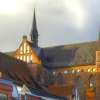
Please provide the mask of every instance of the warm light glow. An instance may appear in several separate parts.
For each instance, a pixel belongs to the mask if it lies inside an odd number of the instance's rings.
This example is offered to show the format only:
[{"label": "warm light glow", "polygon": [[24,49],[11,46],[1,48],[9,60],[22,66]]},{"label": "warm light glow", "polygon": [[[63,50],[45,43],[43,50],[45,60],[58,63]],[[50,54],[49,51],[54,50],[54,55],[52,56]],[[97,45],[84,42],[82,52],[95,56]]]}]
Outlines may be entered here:
[{"label": "warm light glow", "polygon": [[24,53],[26,53],[26,43],[24,43]]},{"label": "warm light glow", "polygon": [[31,62],[32,60],[32,54],[31,56]]},{"label": "warm light glow", "polygon": [[19,59],[19,56],[17,56],[17,59]]},{"label": "warm light glow", "polygon": [[72,73],[75,73],[75,70],[72,70]]},{"label": "warm light glow", "polygon": [[26,61],[25,56],[24,54],[24,61]]},{"label": "warm light glow", "polygon": [[80,72],[79,68],[77,71],[78,72]]},{"label": "warm light glow", "polygon": [[29,46],[27,46],[27,53],[29,53]]},{"label": "warm light glow", "polygon": [[90,72],[90,69],[88,69],[88,72]]},{"label": "warm light glow", "polygon": [[66,70],[65,69],[64,74],[67,74],[69,72]]},{"label": "warm light glow", "polygon": [[96,72],[96,69],[94,67],[93,72]]},{"label": "warm light glow", "polygon": [[15,0],[0,0],[0,13],[8,14],[12,14],[16,12],[17,12],[18,8],[17,1]]},{"label": "warm light glow", "polygon": [[27,64],[30,60],[30,56],[28,54],[27,59]]},{"label": "warm light glow", "polygon": [[20,54],[24,53],[23,52],[23,48],[21,46],[20,48]]},{"label": "warm light glow", "polygon": [[2,72],[0,72],[0,78],[2,78]]},{"label": "warm light glow", "polygon": [[22,56],[20,56],[20,60],[22,60]]}]

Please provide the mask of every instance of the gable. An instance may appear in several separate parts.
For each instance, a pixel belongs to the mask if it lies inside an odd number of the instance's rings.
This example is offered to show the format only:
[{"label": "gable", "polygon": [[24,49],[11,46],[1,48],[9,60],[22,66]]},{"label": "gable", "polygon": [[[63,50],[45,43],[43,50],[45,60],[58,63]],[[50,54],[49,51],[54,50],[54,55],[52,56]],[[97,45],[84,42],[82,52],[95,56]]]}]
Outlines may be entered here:
[{"label": "gable", "polygon": [[16,49],[15,56],[16,58],[24,61],[28,63],[31,62],[36,64],[40,64],[41,62],[36,53],[34,49],[30,47],[29,43],[27,42],[29,41],[24,41],[24,39],[17,50]]}]

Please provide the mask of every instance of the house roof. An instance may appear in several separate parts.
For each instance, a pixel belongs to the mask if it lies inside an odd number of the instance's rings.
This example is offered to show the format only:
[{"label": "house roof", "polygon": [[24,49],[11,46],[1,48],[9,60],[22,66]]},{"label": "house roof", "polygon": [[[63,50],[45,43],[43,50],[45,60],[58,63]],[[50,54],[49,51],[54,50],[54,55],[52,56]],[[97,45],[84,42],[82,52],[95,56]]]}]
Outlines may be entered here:
[{"label": "house roof", "polygon": [[4,73],[5,77],[3,78],[10,80],[11,80],[17,84],[22,85],[24,84],[29,87],[38,89],[42,89],[42,87],[38,84],[39,83],[35,81],[27,66],[27,64],[25,62],[21,61],[9,56],[2,53],[0,53],[0,72]]},{"label": "house roof", "polygon": [[47,59],[47,62],[49,63],[46,63],[48,67],[49,66],[51,68],[65,67],[68,66],[77,66],[82,65],[95,64],[96,57],[95,54],[96,56],[97,44],[99,44],[95,41],[91,42],[89,42],[77,44],[66,45],[62,46],[51,47],[47,48],[43,48],[44,53]]},{"label": "house roof", "polygon": [[32,93],[37,95],[40,96],[48,97],[53,98],[63,98],[61,99],[64,100],[66,99],[62,99],[65,97],[61,97],[53,95],[47,91],[48,90],[39,84],[38,83],[35,79],[34,81],[34,76],[33,78],[32,74],[28,68],[28,66],[25,62],[15,59],[15,58],[2,53],[0,53],[0,72],[4,73],[4,77],[5,75],[4,79],[10,80],[14,82],[14,83],[18,85],[22,85],[24,84],[30,89]]}]

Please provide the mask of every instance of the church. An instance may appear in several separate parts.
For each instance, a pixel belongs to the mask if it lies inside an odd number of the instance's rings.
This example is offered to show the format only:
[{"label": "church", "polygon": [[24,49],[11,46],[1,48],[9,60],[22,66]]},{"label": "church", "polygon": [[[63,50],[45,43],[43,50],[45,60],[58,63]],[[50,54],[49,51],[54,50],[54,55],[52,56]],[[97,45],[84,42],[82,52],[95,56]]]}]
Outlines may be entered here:
[{"label": "church", "polygon": [[100,98],[100,90],[99,92],[100,86],[99,84],[100,80],[99,76],[100,74],[100,33],[99,33],[97,41],[93,41],[89,42],[74,44],[65,45],[52,47],[42,48],[38,46],[38,30],[36,21],[35,8],[34,11],[33,22],[30,36],[30,40],[27,39],[27,36],[23,36],[22,41],[18,48],[14,52],[8,53],[7,54],[16,58],[19,60],[26,62],[31,65],[30,67],[32,72],[36,78],[39,82],[41,84],[47,87],[49,91],[55,95],[61,96],[65,96],[69,98],[76,98],[76,93],[79,100],[99,100]]}]

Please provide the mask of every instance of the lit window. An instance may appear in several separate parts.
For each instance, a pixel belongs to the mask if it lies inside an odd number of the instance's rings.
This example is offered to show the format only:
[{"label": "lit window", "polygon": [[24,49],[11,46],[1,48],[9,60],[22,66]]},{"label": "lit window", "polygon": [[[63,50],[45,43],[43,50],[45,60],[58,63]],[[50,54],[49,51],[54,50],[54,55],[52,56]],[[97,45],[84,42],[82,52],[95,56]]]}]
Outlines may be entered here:
[{"label": "lit window", "polygon": [[20,51],[22,51],[22,49],[24,48],[20,47]]},{"label": "lit window", "polygon": [[30,60],[30,56],[28,54],[27,58],[27,62],[31,61]]},{"label": "lit window", "polygon": [[77,71],[78,72],[80,72],[79,68]]},{"label": "lit window", "polygon": [[52,73],[55,75],[55,72]]},{"label": "lit window", "polygon": [[64,70],[64,74],[67,74],[68,73],[67,69],[65,72]]},{"label": "lit window", "polygon": [[24,49],[21,47],[20,48],[20,54],[24,53],[23,52],[22,50]]},{"label": "lit window", "polygon": [[90,69],[88,69],[88,72],[90,72]]},{"label": "lit window", "polygon": [[20,60],[22,60],[22,56],[20,56]]},{"label": "lit window", "polygon": [[22,88],[19,86],[17,86],[17,89],[19,93],[21,92]]},{"label": "lit window", "polygon": [[26,61],[25,56],[24,54],[24,61]]},{"label": "lit window", "polygon": [[75,73],[75,70],[72,70],[72,73]]},{"label": "lit window", "polygon": [[94,84],[90,83],[90,87],[93,87],[93,85]]},{"label": "lit window", "polygon": [[27,53],[29,53],[29,46],[27,46]]},{"label": "lit window", "polygon": [[19,56],[17,56],[17,59],[19,59]]},{"label": "lit window", "polygon": [[0,72],[0,78],[2,78],[2,72]]},{"label": "lit window", "polygon": [[32,54],[31,56],[31,62],[32,60]]},{"label": "lit window", "polygon": [[96,69],[94,67],[93,72],[96,72]]},{"label": "lit window", "polygon": [[26,53],[26,43],[24,43],[24,53]]}]

